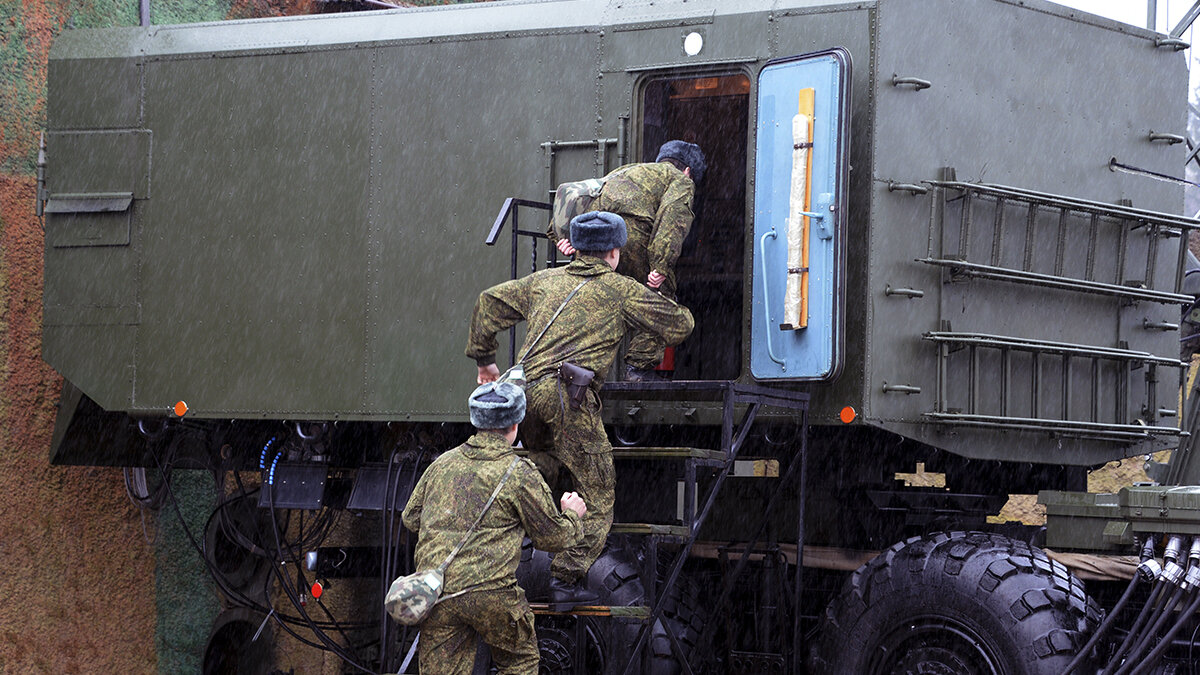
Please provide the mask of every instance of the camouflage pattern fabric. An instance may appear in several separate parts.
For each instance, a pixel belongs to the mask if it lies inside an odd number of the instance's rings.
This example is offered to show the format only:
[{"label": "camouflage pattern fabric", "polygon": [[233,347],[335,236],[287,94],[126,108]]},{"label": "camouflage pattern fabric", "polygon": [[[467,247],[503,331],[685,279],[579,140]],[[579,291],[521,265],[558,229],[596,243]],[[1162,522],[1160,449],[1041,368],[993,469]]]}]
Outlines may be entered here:
[{"label": "camouflage pattern fabric", "polygon": [[535,339],[574,288],[586,277],[594,277],[563,309],[524,361],[525,378],[531,383],[554,374],[561,363],[567,360],[596,372],[592,387],[598,391],[614,361],[621,342],[628,330],[638,330],[653,333],[670,345],[678,344],[690,334],[693,327],[693,317],[685,307],[652,291],[643,284],[616,273],[600,258],[580,256],[567,266],[539,272],[489,288],[480,295],[473,312],[466,352],[481,367],[494,363],[498,345],[497,334],[523,320],[528,321],[527,342]]},{"label": "camouflage pattern fabric", "polygon": [[416,573],[398,578],[392,582],[385,597],[385,608],[393,619],[404,625],[415,625],[423,621],[438,600],[443,582],[443,574],[437,569],[427,569]]},{"label": "camouflage pattern fabric", "polygon": [[436,605],[428,619],[422,625],[418,650],[421,675],[467,675],[472,672],[479,639],[490,645],[493,664],[501,675],[534,675],[538,674],[539,659],[533,615],[523,590],[516,588],[488,591],[471,591],[460,596],[446,599]]},{"label": "camouflage pattern fabric", "polygon": [[527,417],[520,430],[523,445],[530,451],[529,458],[536,464],[548,483],[554,486],[562,469],[566,469],[576,490],[588,507],[583,522],[583,542],[556,555],[550,566],[551,575],[571,583],[586,575],[591,565],[603,551],[613,519],[615,475],[610,445],[600,415],[600,400],[595,391],[589,390],[582,409],[576,410],[566,403],[565,389],[557,378],[545,378],[527,390]]},{"label": "camouflage pattern fabric", "polygon": [[[677,286],[675,265],[694,218],[692,207],[695,187],[694,182],[671,164],[659,162],[632,165],[610,173],[599,196],[591,204],[592,209],[617,213],[625,219],[629,238],[616,271],[644,284],[650,271],[658,271],[666,277],[658,290],[665,296],[674,299]],[[662,361],[666,344],[654,334],[643,331],[634,331],[625,362],[637,368],[652,369]]]},{"label": "camouflage pattern fabric", "polygon": [[[445,571],[444,595],[448,595],[469,587],[479,591],[516,588],[516,573],[523,538],[527,535],[538,549],[555,552],[578,544],[582,537],[580,520],[574,512],[561,513],[556,499],[532,462],[521,459],[473,535]],[[416,570],[433,569],[441,565],[481,513],[486,502],[512,461],[514,450],[501,434],[480,431],[463,444],[439,456],[420,478],[403,512],[403,525],[419,535],[415,555]]]},{"label": "camouflage pattern fabric", "polygon": [[[633,329],[651,333],[672,345],[680,343],[692,331],[693,319],[689,310],[627,277],[616,273],[601,259],[581,255],[565,267],[543,271],[489,288],[480,295],[473,314],[466,354],[482,366],[495,362],[496,334],[525,319],[529,324],[527,340],[534,340],[583,277],[594,277],[563,309],[524,361],[527,380],[527,416],[521,427],[524,443],[548,480],[554,481],[559,463],[568,470],[588,509],[584,519],[584,544],[557,556],[551,571],[563,581],[572,582],[584,574],[602,550],[611,524],[614,482],[611,451],[599,414],[599,390],[627,331]],[[558,365],[568,360],[596,372],[584,409],[572,411],[556,377]]]}]

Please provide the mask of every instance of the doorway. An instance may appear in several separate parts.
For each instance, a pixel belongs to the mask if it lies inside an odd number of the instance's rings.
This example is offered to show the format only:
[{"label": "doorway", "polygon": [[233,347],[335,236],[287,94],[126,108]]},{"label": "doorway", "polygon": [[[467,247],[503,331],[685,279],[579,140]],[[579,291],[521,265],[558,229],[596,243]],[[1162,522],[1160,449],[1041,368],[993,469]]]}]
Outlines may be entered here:
[{"label": "doorway", "polygon": [[700,145],[709,166],[697,187],[693,210],[696,215],[676,266],[677,300],[692,311],[696,326],[691,336],[674,351],[675,380],[733,380],[739,376],[742,363],[744,243],[746,222],[746,181],[750,86],[750,77],[739,72],[698,76],[666,76],[647,80],[642,88],[641,161],[653,162],[662,143],[675,138]]}]

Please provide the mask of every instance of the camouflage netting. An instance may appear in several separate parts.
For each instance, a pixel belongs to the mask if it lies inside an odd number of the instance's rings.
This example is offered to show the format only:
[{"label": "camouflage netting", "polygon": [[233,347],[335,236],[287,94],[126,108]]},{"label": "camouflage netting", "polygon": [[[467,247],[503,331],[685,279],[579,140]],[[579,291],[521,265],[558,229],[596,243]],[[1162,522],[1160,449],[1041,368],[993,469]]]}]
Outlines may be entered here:
[{"label": "camouflage netting", "polygon": [[[0,596],[0,672],[109,673],[199,672],[199,657],[218,607],[196,555],[173,514],[164,511],[171,523],[141,512],[128,501],[119,469],[49,466],[49,445],[61,380],[40,357],[43,229],[34,214],[35,172],[38,136],[46,120],[46,65],[51,42],[63,28],[137,24],[138,0],[13,0],[0,4],[0,358],[4,359],[0,399],[0,567],[6,573]],[[305,13],[312,4],[307,0],[151,0],[154,22],[188,22]],[[211,508],[211,479],[197,473],[195,486],[189,478],[179,479],[182,505],[195,532]],[[151,540],[160,526],[158,542]]]}]

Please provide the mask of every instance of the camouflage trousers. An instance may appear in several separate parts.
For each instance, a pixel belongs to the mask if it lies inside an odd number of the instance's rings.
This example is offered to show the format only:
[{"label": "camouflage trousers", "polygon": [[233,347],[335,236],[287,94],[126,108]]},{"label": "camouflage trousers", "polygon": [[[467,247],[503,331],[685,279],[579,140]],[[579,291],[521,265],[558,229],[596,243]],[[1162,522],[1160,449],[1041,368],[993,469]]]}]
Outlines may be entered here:
[{"label": "camouflage trousers", "polygon": [[[621,257],[616,271],[632,278],[644,285],[652,269],[649,261],[648,246],[651,235],[649,229],[652,225],[627,216],[628,232],[628,242],[621,250]],[[666,345],[662,339],[653,333],[635,331],[630,334],[629,346],[624,359],[627,364],[640,369],[652,369],[659,365],[663,359]],[[663,296],[674,299],[676,290],[676,277],[673,269],[658,269],[666,278],[658,289]]]},{"label": "camouflage trousers", "polygon": [[438,602],[421,626],[418,649],[421,675],[469,675],[473,670],[479,639],[490,646],[493,663],[501,675],[537,675],[539,659],[533,614],[521,587],[508,589],[473,591]]},{"label": "camouflage trousers", "polygon": [[569,475],[573,488],[584,500],[587,510],[582,522],[584,536],[582,544],[556,554],[550,568],[552,575],[571,584],[586,575],[591,566],[603,551],[613,518],[615,475],[612,457],[612,447],[607,438],[600,415],[600,401],[595,392],[590,389],[582,410],[573,410],[567,401],[566,393],[556,376],[550,375],[527,389],[527,414],[520,427],[522,442],[530,452],[529,459],[534,462],[553,491],[557,490],[560,473],[564,468]]}]

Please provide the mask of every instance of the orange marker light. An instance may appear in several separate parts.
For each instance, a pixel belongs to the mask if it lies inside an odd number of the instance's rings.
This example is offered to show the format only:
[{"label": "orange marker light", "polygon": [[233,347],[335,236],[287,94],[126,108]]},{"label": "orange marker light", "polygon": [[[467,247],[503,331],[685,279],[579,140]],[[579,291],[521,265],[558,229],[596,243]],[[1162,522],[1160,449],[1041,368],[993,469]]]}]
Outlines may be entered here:
[{"label": "orange marker light", "polygon": [[312,585],[310,590],[311,594],[314,599],[320,599],[323,593],[323,588],[322,584],[318,581],[314,581]]},{"label": "orange marker light", "polygon": [[174,406],[173,410],[177,417],[182,417],[186,414],[188,410],[188,406],[184,401],[180,400]]},{"label": "orange marker light", "polygon": [[850,406],[845,406],[840,413],[840,418],[843,423],[848,424],[852,422],[856,419],[857,414],[854,408]]}]

